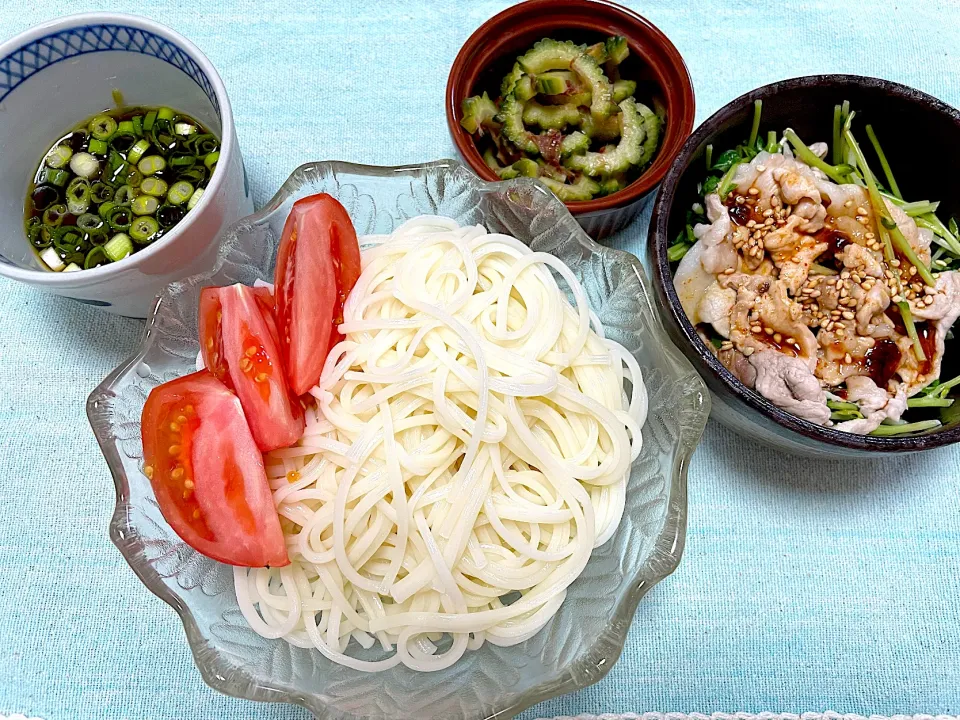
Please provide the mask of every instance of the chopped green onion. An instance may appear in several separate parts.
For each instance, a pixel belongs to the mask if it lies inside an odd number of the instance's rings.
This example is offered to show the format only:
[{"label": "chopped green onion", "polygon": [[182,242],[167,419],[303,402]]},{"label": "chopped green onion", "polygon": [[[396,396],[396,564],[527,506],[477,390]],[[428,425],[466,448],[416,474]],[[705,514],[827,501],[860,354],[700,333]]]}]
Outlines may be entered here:
[{"label": "chopped green onion", "polygon": [[98,115],[93,118],[88,125],[88,130],[93,137],[98,140],[104,141],[108,139],[116,132],[118,125],[115,119],[107,115]]},{"label": "chopped green onion", "polygon": [[136,189],[126,185],[123,185],[117,189],[114,198],[114,202],[118,205],[129,205],[137,195]]},{"label": "chopped green onion", "polygon": [[108,261],[105,251],[103,246],[99,246],[92,249],[87,255],[84,262],[84,269],[92,269],[101,265],[105,265]]},{"label": "chopped green onion", "polygon": [[154,177],[147,177],[141,182],[140,189],[143,193],[157,197],[162,197],[167,193],[168,185],[164,180]]},{"label": "chopped green onion", "polygon": [[79,216],[76,221],[76,226],[82,230],[89,233],[97,232],[103,228],[105,224],[102,218],[91,213],[84,213]]},{"label": "chopped green onion", "polygon": [[114,191],[112,187],[102,182],[98,181],[91,185],[91,196],[94,202],[99,204],[111,200],[114,195]]},{"label": "chopped green onion", "polygon": [[88,149],[90,153],[97,155],[106,155],[108,151],[108,144],[104,141],[95,139],[91,139],[88,144]]},{"label": "chopped green onion", "polygon": [[66,266],[62,272],[72,272],[79,271],[83,269],[79,265],[74,262],[72,262]]},{"label": "chopped green onion", "polygon": [[801,140],[793,130],[788,128],[783,134],[793,147],[795,152],[800,159],[809,166],[818,168],[822,171],[829,177],[839,184],[846,184],[848,181],[848,177],[840,173],[837,168],[826,163],[810,150]]},{"label": "chopped green onion", "polygon": [[870,433],[871,436],[886,437],[918,432],[924,431],[936,428],[942,426],[939,420],[926,420],[918,422],[895,425],[889,425],[883,424]]},{"label": "chopped green onion", "polygon": [[155,219],[151,217],[145,216],[143,217],[138,217],[131,225],[129,233],[132,239],[139,244],[149,244],[159,230],[159,225]]},{"label": "chopped green onion", "polygon": [[954,400],[950,399],[935,397],[915,397],[908,400],[907,405],[909,408],[930,407],[949,407],[953,404]]},{"label": "chopped green onion", "polygon": [[52,271],[61,271],[65,266],[58,252],[53,247],[49,247],[40,254],[41,259]]},{"label": "chopped green onion", "polygon": [[130,166],[128,171],[127,171],[125,180],[126,184],[133,188],[139,188],[141,185],[143,180],[143,176],[136,167]]},{"label": "chopped green onion", "polygon": [[143,135],[143,116],[137,115],[132,118],[131,122],[132,122],[134,134],[139,137]]},{"label": "chopped green onion", "polygon": [[888,217],[887,209],[880,194],[875,178],[867,163],[863,152],[853,136],[849,126],[853,116],[848,116],[842,136],[855,158],[856,163],[866,182],[869,196],[875,212],[880,220],[878,226],[884,247],[884,256],[886,261],[890,262],[895,259],[894,251],[887,223],[893,221]]},{"label": "chopped green onion", "polygon": [[914,352],[918,360],[922,363],[927,359],[921,343],[915,326],[909,304],[907,301],[896,302],[899,309],[908,336],[913,343]]},{"label": "chopped green onion", "polygon": [[175,168],[184,168],[193,166],[196,162],[197,158],[192,155],[177,154],[170,157],[170,165]]},{"label": "chopped green onion", "polygon": [[105,201],[100,205],[98,209],[98,213],[101,218],[106,219],[109,217],[110,212],[117,204],[112,201]]},{"label": "chopped green onion", "polygon": [[128,120],[124,120],[119,123],[118,127],[118,131],[122,133],[134,133],[134,127],[132,121]]},{"label": "chopped green onion", "polygon": [[171,121],[174,117],[174,112],[171,108],[167,107],[160,107],[157,113],[157,119],[162,120]]},{"label": "chopped green onion", "polygon": [[115,262],[120,260],[133,252],[133,244],[129,236],[124,233],[118,233],[102,246],[105,254],[111,261]]},{"label": "chopped green onion", "polygon": [[893,242],[897,250],[908,259],[908,261],[916,267],[918,275],[922,278],[925,284],[932,287],[936,285],[936,281],[929,269],[917,255],[897,225],[895,224],[890,230]]},{"label": "chopped green onion", "polygon": [[149,131],[153,129],[157,116],[157,111],[149,111],[145,117],[143,123],[143,131]]},{"label": "chopped green onion", "polygon": [[713,145],[708,143],[705,150],[705,158],[706,168],[708,172],[712,169],[712,165]]},{"label": "chopped green onion", "polygon": [[207,171],[204,165],[195,165],[185,170],[181,170],[178,176],[178,179],[190,182],[196,184],[202,183],[207,177]]},{"label": "chopped green onion", "polygon": [[189,200],[187,206],[187,210],[192,210],[199,202],[202,198],[205,192],[204,188],[199,188],[194,191]]},{"label": "chopped green onion", "polygon": [[46,184],[51,184],[60,187],[64,186],[70,178],[70,173],[64,169],[54,168],[45,168],[43,174],[43,178],[42,182]]},{"label": "chopped green onion", "polygon": [[204,159],[204,164],[209,170],[214,170],[217,163],[219,159],[220,153],[215,151],[206,155]]},{"label": "chopped green onion", "polygon": [[64,204],[56,204],[46,209],[42,215],[43,224],[54,228],[59,227],[63,220],[64,216],[68,214],[68,207]]},{"label": "chopped green onion", "polygon": [[130,149],[127,154],[127,161],[134,164],[138,163],[143,158],[145,153],[150,149],[150,142],[144,139],[140,139]]},{"label": "chopped green onion", "polygon": [[752,148],[755,146],[759,130],[762,110],[762,100],[758,99],[754,101],[754,109],[753,118],[750,135],[749,134],[748,146]]},{"label": "chopped green onion", "polygon": [[137,197],[133,200],[131,208],[134,213],[141,216],[154,214],[157,210],[159,206],[159,199],[150,195],[145,194]]},{"label": "chopped green onion", "polygon": [[175,124],[174,129],[175,134],[182,136],[187,136],[195,134],[197,131],[197,127],[191,123],[179,122]]},{"label": "chopped green onion", "polygon": [[113,208],[109,212],[107,218],[111,228],[116,231],[125,231],[129,229],[133,218],[131,210],[128,206],[118,205]]},{"label": "chopped green onion", "polygon": [[173,205],[180,205],[189,200],[194,192],[194,187],[188,182],[182,180],[173,184],[170,188],[167,195],[167,201]]},{"label": "chopped green onion", "polygon": [[888,186],[893,193],[897,198],[902,200],[902,195],[893,176],[892,171],[888,162],[871,125],[867,124],[865,128],[866,133],[877,155],[886,178]]},{"label": "chopped green onion", "polygon": [[66,166],[70,160],[73,154],[73,150],[69,146],[63,145],[59,145],[50,150],[45,159],[45,164],[52,168],[62,168]]},{"label": "chopped green onion", "polygon": [[74,155],[70,160],[70,168],[77,176],[88,179],[93,178],[100,170],[99,162],[91,153],[82,152]]},{"label": "chopped green onion", "polygon": [[177,206],[165,204],[158,209],[155,217],[162,228],[169,228],[182,220],[187,211],[183,206]]},{"label": "chopped green onion", "polygon": [[165,169],[166,165],[164,158],[158,155],[150,155],[140,160],[137,166],[140,172],[145,176],[152,175]]}]

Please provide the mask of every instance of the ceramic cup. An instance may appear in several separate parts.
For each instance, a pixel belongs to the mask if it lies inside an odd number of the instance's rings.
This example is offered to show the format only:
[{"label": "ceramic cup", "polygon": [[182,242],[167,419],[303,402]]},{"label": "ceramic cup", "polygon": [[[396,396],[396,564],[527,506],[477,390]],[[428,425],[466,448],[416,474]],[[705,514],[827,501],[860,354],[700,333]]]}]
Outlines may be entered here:
[{"label": "ceramic cup", "polygon": [[[145,318],[158,292],[172,281],[209,269],[215,260],[218,235],[222,229],[252,212],[253,205],[234,127],[230,104],[224,85],[214,67],[195,45],[171,29],[144,18],[116,13],[90,13],[66,17],[37,26],[0,45],[0,167],[0,275],[122,315]],[[179,224],[153,244],[120,261],[99,268],[63,274],[46,270],[23,232],[25,196],[37,166],[52,143],[83,120],[115,104],[115,92],[121,93],[123,105],[168,106],[194,117],[222,139],[219,163],[200,202]]]}]

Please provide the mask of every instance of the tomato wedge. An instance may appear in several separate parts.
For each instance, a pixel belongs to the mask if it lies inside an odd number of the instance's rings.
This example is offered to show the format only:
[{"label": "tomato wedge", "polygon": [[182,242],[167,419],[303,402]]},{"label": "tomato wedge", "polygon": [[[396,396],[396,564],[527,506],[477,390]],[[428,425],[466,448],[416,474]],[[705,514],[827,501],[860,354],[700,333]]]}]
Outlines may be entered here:
[{"label": "tomato wedge", "polygon": [[164,518],[186,543],[204,555],[227,564],[252,567],[289,565],[283,536],[260,452],[251,434],[238,398],[209,371],[203,370],[155,387],[148,396],[141,418],[145,473],[150,480]]},{"label": "tomato wedge", "polygon": [[205,364],[215,376],[222,380],[238,394],[255,441],[262,452],[292,445],[300,438],[304,428],[304,420],[299,400],[291,396],[283,370],[280,351],[276,341],[277,330],[269,302],[272,298],[265,288],[261,291],[240,284],[221,288],[206,288],[201,292],[200,326],[202,350]]},{"label": "tomato wedge", "polygon": [[360,253],[356,233],[346,211],[340,203],[327,194],[318,194],[296,201],[287,219],[279,247],[275,275],[275,289],[277,320],[290,388],[299,396],[317,384],[329,349],[341,339],[336,328],[343,320],[343,305],[361,272]]}]

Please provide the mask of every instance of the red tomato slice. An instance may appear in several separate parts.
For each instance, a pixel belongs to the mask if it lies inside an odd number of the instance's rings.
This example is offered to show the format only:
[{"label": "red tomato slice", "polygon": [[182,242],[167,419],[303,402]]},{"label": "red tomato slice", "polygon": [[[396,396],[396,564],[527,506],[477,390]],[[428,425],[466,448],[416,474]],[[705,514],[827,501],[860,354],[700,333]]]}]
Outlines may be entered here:
[{"label": "red tomato slice", "polygon": [[202,356],[206,369],[229,387],[233,387],[229,375],[223,347],[222,334],[222,308],[219,295],[221,287],[206,287],[201,289],[198,326],[200,338]]},{"label": "red tomato slice", "polygon": [[[240,284],[217,289],[220,322],[215,331],[219,336],[213,343],[213,349],[222,348],[221,356],[230,379],[229,384],[238,395],[255,441],[263,452],[292,445],[301,437],[305,424],[299,400],[291,396],[284,372],[279,348],[275,340],[276,327],[269,312],[265,316],[258,295],[252,288]],[[204,327],[204,347],[209,349],[213,335]],[[208,309],[201,317],[209,317],[211,313]]]},{"label": "red tomato slice", "polygon": [[361,272],[360,253],[356,233],[344,207],[328,194],[318,194],[296,201],[287,219],[278,252],[275,274],[275,288],[277,319],[291,389],[298,395],[304,394],[318,382],[329,349],[341,339],[336,329],[343,319],[343,305]]},{"label": "red tomato slice", "polygon": [[205,369],[161,385],[152,390],[143,409],[141,423],[145,465],[144,472],[150,480],[164,518],[186,543],[204,555],[227,564],[252,567],[281,566],[289,564],[280,524],[266,476],[261,454],[252,436],[237,396]]},{"label": "red tomato slice", "polygon": [[269,288],[261,286],[251,288],[259,306],[271,336],[278,349],[280,346],[280,342],[278,330],[276,322],[275,303],[273,294]]}]

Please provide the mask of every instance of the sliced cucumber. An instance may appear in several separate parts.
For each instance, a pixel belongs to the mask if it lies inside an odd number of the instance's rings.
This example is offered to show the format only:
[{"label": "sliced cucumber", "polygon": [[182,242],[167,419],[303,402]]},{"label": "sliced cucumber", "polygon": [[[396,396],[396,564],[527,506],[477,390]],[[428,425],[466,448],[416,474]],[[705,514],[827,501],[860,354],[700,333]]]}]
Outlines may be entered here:
[{"label": "sliced cucumber", "polygon": [[623,189],[626,185],[625,180],[618,177],[611,177],[603,179],[599,184],[600,186],[600,194],[605,195],[609,195]]},{"label": "sliced cucumber", "polygon": [[492,147],[488,147],[483,154],[483,158],[486,165],[495,172],[498,172],[503,169],[496,157],[495,153]]},{"label": "sliced cucumber", "polygon": [[561,156],[567,156],[576,153],[582,153],[588,151],[590,146],[590,138],[582,132],[578,131],[574,131],[562,139],[560,147]]},{"label": "sliced cucumber", "polygon": [[581,55],[572,62],[571,68],[580,78],[591,93],[592,98],[590,108],[593,115],[599,118],[605,118],[612,114],[616,109],[613,99],[612,87],[597,62],[588,55]]},{"label": "sliced cucumber", "polygon": [[613,83],[613,101],[618,104],[628,97],[634,95],[637,85],[636,81],[626,80],[620,80]]},{"label": "sliced cucumber", "polygon": [[621,117],[621,138],[619,144],[612,150],[603,153],[595,152],[573,155],[565,160],[565,164],[572,169],[581,171],[591,176],[608,175],[624,172],[633,166],[639,165],[644,152],[643,146],[646,135],[646,125],[639,112],[637,104],[631,97],[620,103]]},{"label": "sliced cucumber", "polygon": [[565,202],[590,200],[594,195],[600,191],[600,185],[583,174],[576,182],[572,184],[560,182],[549,178],[540,178],[540,181],[547,187],[561,200]]},{"label": "sliced cucumber", "polygon": [[464,99],[462,106],[463,117],[460,121],[461,126],[472,134],[476,133],[481,127],[489,125],[497,113],[496,106],[485,91],[482,96],[475,96]]},{"label": "sliced cucumber", "polygon": [[498,118],[503,125],[503,133],[506,138],[520,149],[531,154],[539,154],[539,149],[536,143],[532,140],[530,132],[524,127],[523,120],[524,104],[517,99],[514,95],[510,93],[503,101]]},{"label": "sliced cucumber", "polygon": [[570,41],[558,41],[547,38],[539,41],[531,49],[518,59],[518,63],[524,72],[536,75],[552,70],[563,70],[570,69],[572,64],[585,50],[584,46],[578,45]]},{"label": "sliced cucumber", "polygon": [[513,179],[519,176],[519,172],[511,166],[510,167],[502,168],[498,173],[501,180],[506,180]]},{"label": "sliced cucumber", "polygon": [[544,129],[555,129],[560,130],[569,125],[577,125],[580,121],[580,113],[576,105],[543,105],[534,100],[525,102],[522,117],[523,122],[528,125],[536,125]]}]

